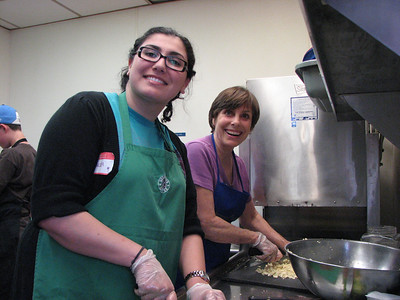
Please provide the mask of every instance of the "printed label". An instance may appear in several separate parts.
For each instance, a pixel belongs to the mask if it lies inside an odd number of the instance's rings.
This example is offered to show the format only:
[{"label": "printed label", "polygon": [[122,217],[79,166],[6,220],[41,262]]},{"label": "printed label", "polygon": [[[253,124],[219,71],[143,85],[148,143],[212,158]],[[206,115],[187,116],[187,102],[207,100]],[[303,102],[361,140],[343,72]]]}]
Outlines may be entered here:
[{"label": "printed label", "polygon": [[291,110],[291,121],[293,121],[317,120],[318,118],[318,109],[317,107],[312,101],[309,97],[292,97],[290,98]]},{"label": "printed label", "polygon": [[115,160],[114,154],[110,152],[104,152],[100,154],[99,159],[97,163],[96,167],[94,171],[94,174],[99,175],[107,175],[112,171],[114,163],[114,158]]}]

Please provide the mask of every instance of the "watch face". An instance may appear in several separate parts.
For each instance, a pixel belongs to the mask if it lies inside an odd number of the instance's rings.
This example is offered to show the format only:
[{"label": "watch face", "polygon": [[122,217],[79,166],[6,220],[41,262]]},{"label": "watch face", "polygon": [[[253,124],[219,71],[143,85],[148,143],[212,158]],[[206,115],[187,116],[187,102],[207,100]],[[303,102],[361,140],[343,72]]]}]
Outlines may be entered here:
[{"label": "watch face", "polygon": [[210,281],[210,279],[207,273],[203,273],[202,277],[207,280]]}]

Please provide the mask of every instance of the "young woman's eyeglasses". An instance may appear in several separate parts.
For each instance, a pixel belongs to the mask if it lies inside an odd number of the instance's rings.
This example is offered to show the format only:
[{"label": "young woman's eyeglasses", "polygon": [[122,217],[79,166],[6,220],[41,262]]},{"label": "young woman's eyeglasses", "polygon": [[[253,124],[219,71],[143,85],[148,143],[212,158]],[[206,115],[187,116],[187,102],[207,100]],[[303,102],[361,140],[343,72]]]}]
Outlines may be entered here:
[{"label": "young woman's eyeglasses", "polygon": [[165,58],[165,63],[166,67],[179,72],[183,72],[186,71],[187,67],[187,62],[180,58],[176,56],[172,55],[165,55],[167,56],[162,55],[159,51],[153,48],[142,46],[144,47],[140,47],[138,51],[136,52],[140,58],[150,62],[158,62],[161,58]]}]

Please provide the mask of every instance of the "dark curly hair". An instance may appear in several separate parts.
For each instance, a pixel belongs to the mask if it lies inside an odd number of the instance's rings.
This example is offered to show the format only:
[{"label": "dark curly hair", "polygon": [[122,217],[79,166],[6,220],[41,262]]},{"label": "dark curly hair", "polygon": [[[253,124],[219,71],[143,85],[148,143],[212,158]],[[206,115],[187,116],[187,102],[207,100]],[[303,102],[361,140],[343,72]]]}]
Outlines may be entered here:
[{"label": "dark curly hair", "polygon": [[[153,27],[146,32],[140,37],[136,40],[133,47],[129,53],[129,61],[131,61],[138,50],[149,36],[160,33],[163,34],[178,37],[183,43],[185,47],[188,59],[187,74],[187,78],[191,79],[197,73],[194,71],[195,57],[194,52],[191,44],[189,40],[185,37],[180,34],[172,28],[164,27]],[[174,98],[169,101],[165,108],[163,112],[162,122],[166,122],[170,121],[172,116],[173,112],[172,102],[180,96],[179,92]],[[122,69],[121,74],[120,86],[123,92],[126,90],[126,86],[129,79],[128,73],[129,66],[127,66]]]}]

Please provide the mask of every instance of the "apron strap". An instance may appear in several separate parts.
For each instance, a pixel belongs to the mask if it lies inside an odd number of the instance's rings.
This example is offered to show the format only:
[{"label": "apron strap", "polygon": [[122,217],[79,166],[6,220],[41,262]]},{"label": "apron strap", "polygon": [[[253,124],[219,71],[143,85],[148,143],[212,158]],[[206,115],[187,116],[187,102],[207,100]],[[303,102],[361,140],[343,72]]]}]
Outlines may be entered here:
[{"label": "apron strap", "polygon": [[[214,137],[213,133],[212,135],[212,139],[214,150],[216,155],[217,173],[217,180],[218,184],[220,182],[219,177],[219,169],[218,158],[218,154],[216,148]],[[239,179],[239,180],[241,184],[242,191],[244,191],[243,185],[241,177],[238,166],[235,156],[233,151],[232,150],[232,154],[236,169]]]},{"label": "apron strap", "polygon": [[126,98],[126,93],[124,92],[120,94],[119,93],[118,99],[119,97],[119,104],[120,114],[122,121],[122,128],[125,148],[128,143],[132,144],[132,136],[130,126],[129,115],[128,106]]},{"label": "apron strap", "polygon": [[[118,99],[119,99],[118,103],[119,103],[120,114],[122,122],[122,127],[124,144],[132,144],[132,140],[133,140],[131,132],[129,116],[129,110],[126,98],[126,92],[122,92],[124,93],[119,94]],[[160,120],[156,119],[155,123],[164,141],[164,145],[165,149],[171,152],[177,152],[169,137],[169,134],[159,121]]]}]

